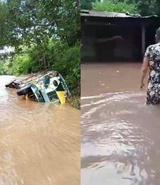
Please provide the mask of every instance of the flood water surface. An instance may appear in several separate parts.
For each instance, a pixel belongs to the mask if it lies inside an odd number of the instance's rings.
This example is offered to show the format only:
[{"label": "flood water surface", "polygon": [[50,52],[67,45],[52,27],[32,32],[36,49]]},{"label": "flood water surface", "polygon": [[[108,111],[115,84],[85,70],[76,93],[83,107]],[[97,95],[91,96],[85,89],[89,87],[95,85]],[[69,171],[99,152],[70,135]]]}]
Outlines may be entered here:
[{"label": "flood water surface", "polygon": [[26,101],[21,97],[17,97],[15,89],[6,89],[5,84],[13,77],[5,76],[0,76],[0,149],[0,185],[73,185],[80,185],[80,177],[79,173],[80,165],[79,161],[80,161],[79,131],[80,111],[73,109],[68,105],[60,106],[58,105],[33,102],[28,100]]},{"label": "flood water surface", "polygon": [[[160,153],[160,107],[154,106],[145,106],[145,91],[141,91],[138,89],[140,78],[139,72],[140,64],[118,64],[120,65],[112,64],[100,64],[95,66],[95,64],[88,64],[95,85],[91,88],[91,82],[91,78],[88,78],[89,84],[83,84],[82,92],[84,96],[82,98],[81,132],[81,184],[84,185],[160,185],[160,163],[159,159]],[[84,76],[87,77],[87,67],[82,67]],[[84,85],[90,86],[90,90],[87,97],[87,92]],[[104,85],[100,85],[98,81],[103,81]],[[99,75],[95,75],[95,71],[99,71]],[[105,88],[107,85],[109,90],[105,92]],[[117,76],[115,71],[119,71]],[[93,67],[93,75],[91,71]],[[95,88],[95,86],[99,86],[99,88]],[[102,93],[99,93],[101,89]]]}]

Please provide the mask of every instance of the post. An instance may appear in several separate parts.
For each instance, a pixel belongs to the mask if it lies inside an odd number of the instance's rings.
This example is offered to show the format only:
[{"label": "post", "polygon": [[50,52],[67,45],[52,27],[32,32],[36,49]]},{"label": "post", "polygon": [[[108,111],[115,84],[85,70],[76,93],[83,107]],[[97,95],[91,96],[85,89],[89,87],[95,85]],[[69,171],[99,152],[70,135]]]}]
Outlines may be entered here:
[{"label": "post", "polygon": [[145,27],[143,23],[142,28],[142,57],[144,55],[145,51]]}]

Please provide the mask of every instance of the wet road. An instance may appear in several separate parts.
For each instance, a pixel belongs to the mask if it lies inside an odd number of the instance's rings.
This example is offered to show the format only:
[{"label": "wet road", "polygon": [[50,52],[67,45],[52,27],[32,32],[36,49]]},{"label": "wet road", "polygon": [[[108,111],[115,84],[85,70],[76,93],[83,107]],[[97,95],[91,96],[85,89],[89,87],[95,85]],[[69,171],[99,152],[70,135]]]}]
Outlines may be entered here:
[{"label": "wet road", "polygon": [[160,164],[159,160],[160,152],[160,107],[145,105],[145,91],[139,91],[139,85],[140,77],[139,72],[141,64],[129,64],[86,64],[82,65],[82,98],[81,133],[81,185],[152,185],[160,185]]},{"label": "wet road", "polygon": [[79,173],[80,165],[80,143],[79,125],[80,119],[80,111],[73,109],[68,105],[60,106],[52,104],[40,104],[30,101],[26,101],[22,98],[18,97],[14,89],[5,89],[4,85],[8,82],[11,77],[4,76],[0,76],[0,149],[0,185],[80,185],[80,177]]}]

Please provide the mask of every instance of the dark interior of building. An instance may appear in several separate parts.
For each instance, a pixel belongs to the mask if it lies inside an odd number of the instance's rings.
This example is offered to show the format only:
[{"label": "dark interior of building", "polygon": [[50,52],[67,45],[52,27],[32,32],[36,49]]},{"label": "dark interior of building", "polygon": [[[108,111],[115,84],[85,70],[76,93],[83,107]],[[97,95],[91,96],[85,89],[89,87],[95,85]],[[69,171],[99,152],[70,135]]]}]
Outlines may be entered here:
[{"label": "dark interior of building", "polygon": [[145,25],[145,32],[144,36],[145,40],[143,42],[142,39],[142,29],[143,23],[139,22],[134,23],[132,22],[122,23],[105,24],[93,25],[86,25],[84,26],[82,32],[83,30],[82,42],[84,49],[82,49],[81,53],[82,57],[84,51],[87,53],[87,49],[88,47],[92,48],[93,55],[87,58],[87,54],[83,57],[82,58],[82,62],[86,60],[103,62],[124,61],[130,61],[141,62],[143,58],[144,52],[148,45],[156,43],[155,42],[155,33],[156,29],[160,26],[152,23]]}]

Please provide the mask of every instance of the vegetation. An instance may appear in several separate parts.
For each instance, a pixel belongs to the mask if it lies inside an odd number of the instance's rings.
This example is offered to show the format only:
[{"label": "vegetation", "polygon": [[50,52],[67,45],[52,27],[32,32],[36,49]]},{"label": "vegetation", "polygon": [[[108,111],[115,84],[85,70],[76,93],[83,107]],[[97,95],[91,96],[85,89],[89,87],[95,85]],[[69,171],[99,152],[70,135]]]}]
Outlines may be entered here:
[{"label": "vegetation", "polygon": [[92,9],[98,11],[122,12],[127,13],[134,13],[142,15],[159,15],[160,17],[160,1],[158,0],[101,0],[97,1],[93,0],[82,0],[81,9],[91,10]]},{"label": "vegetation", "polygon": [[9,57],[5,57],[5,55],[1,55],[0,69],[0,73],[19,75],[33,72],[37,72],[40,70],[49,69],[53,69],[59,71],[63,75],[66,80],[72,95],[76,97],[77,101],[80,101],[80,24],[79,3],[78,1],[68,0],[55,1],[53,0],[8,0],[6,1],[0,2],[0,30],[1,34],[0,39],[0,45],[2,50],[4,46],[10,46],[14,48],[14,52],[9,55]]},{"label": "vegetation", "polygon": [[88,10],[89,10],[93,9],[92,4],[93,3],[97,0],[81,0],[81,9]]},{"label": "vegetation", "polygon": [[137,6],[136,8],[135,4],[129,4],[125,2],[115,2],[104,0],[103,2],[95,1],[97,2],[93,3],[93,9],[97,11],[104,11],[115,12],[124,13],[122,12],[136,13],[137,11]]}]

